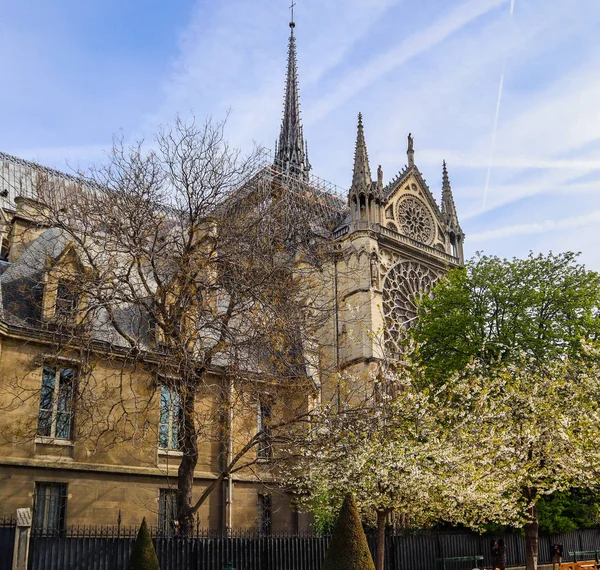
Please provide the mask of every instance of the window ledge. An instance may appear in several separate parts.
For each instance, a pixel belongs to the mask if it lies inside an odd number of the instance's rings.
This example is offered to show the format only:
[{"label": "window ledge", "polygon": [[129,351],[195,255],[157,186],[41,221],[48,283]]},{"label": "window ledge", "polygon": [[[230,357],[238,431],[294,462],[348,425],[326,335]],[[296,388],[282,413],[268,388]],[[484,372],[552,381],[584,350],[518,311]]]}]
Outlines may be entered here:
[{"label": "window ledge", "polygon": [[183,451],[178,450],[164,449],[158,449],[158,455],[160,456],[179,457],[183,457]]},{"label": "window ledge", "polygon": [[35,438],[35,443],[38,444],[49,445],[64,446],[73,447],[75,442],[68,440],[60,439],[49,437],[39,436]]}]

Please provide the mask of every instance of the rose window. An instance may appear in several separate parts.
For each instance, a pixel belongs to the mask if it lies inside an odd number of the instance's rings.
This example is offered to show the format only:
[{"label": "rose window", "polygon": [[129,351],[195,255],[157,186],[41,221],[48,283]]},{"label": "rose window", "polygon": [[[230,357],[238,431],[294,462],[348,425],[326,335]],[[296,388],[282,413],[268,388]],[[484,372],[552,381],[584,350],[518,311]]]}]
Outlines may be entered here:
[{"label": "rose window", "polygon": [[397,218],[400,224],[400,228],[402,232],[409,237],[425,244],[431,244],[435,234],[434,225],[434,221],[428,209],[422,201],[413,196],[406,196],[398,202],[397,211]]},{"label": "rose window", "polygon": [[402,261],[393,266],[384,279],[383,292],[383,312],[386,326],[385,335],[386,347],[392,352],[396,353],[400,351],[400,341],[405,337],[406,331],[415,321],[417,313],[417,304],[420,297],[424,294],[429,294],[439,277],[431,268],[414,261]]}]

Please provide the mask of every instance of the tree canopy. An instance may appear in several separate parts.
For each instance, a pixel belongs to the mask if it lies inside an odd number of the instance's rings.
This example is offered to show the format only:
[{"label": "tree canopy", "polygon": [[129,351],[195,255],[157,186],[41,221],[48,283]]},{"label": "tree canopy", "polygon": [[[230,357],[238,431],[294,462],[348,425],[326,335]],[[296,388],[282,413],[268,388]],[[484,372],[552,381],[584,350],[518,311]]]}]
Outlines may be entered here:
[{"label": "tree canopy", "polygon": [[403,516],[404,522],[421,526],[441,521],[482,529],[490,522],[525,528],[528,570],[535,570],[537,557],[538,507],[548,506],[544,499],[559,491],[596,488],[597,480],[596,466],[600,461],[600,408],[597,403],[600,392],[600,356],[594,344],[583,343],[581,358],[557,358],[542,362],[524,352],[515,352],[510,362],[495,362],[492,367],[480,359],[474,359],[449,377],[443,385],[427,384],[426,372],[406,354],[404,360],[376,379],[372,407],[365,405],[363,410],[325,410],[321,416],[315,416],[314,435],[308,438],[294,486],[302,491],[301,501],[308,505],[316,504],[322,513],[328,502],[334,509],[345,492],[352,489],[362,516],[376,516],[378,525],[377,569],[383,569],[383,540],[387,515],[392,512]]},{"label": "tree canopy", "polygon": [[577,262],[577,254],[569,252],[560,254],[536,255],[532,253],[526,258],[508,260],[492,256],[479,255],[467,262],[464,267],[452,269],[436,286],[431,297],[426,296],[419,302],[418,323],[411,331],[413,337],[420,345],[421,361],[427,366],[428,376],[442,380],[453,372],[460,370],[474,357],[488,364],[494,361],[510,361],[518,353],[524,353],[539,361],[560,357],[580,358],[583,354],[581,339],[597,339],[600,328],[598,309],[600,305],[600,275]]},{"label": "tree canopy", "polygon": [[[405,361],[366,380],[373,388],[372,398],[359,407],[345,408],[322,406],[312,419],[312,433],[303,442],[298,454],[301,458],[284,477],[291,487],[299,491],[299,505],[317,511],[320,523],[331,520],[331,513],[336,512],[346,493],[351,490],[361,515],[367,523],[377,527],[376,568],[383,570],[385,529],[389,515],[394,514],[403,519],[403,525],[417,528],[430,525],[440,520],[449,520],[477,527],[491,518],[499,519],[506,507],[500,500],[490,500],[490,494],[501,495],[506,489],[500,485],[490,485],[491,455],[487,450],[496,440],[496,433],[481,426],[492,425],[494,407],[487,404],[488,391],[480,390],[479,378],[474,376],[474,386],[468,384],[472,376],[465,375],[464,381],[438,388],[419,390],[418,386],[423,378],[423,371],[406,356]],[[470,397],[472,405],[456,406],[456,400],[465,401]]]}]

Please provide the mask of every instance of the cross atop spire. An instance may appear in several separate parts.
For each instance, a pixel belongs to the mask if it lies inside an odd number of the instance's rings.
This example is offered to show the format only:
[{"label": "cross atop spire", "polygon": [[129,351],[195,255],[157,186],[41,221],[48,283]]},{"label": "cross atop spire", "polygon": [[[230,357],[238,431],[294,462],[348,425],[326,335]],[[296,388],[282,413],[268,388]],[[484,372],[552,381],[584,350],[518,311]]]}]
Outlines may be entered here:
[{"label": "cross atop spire", "polygon": [[294,32],[295,25],[294,18],[294,11],[295,1],[291,5],[290,37],[289,38],[284,110],[278,145],[275,157],[275,166],[282,173],[291,175],[303,180],[308,180],[308,174],[311,167],[308,159],[301,121],[300,114],[296,48]]}]

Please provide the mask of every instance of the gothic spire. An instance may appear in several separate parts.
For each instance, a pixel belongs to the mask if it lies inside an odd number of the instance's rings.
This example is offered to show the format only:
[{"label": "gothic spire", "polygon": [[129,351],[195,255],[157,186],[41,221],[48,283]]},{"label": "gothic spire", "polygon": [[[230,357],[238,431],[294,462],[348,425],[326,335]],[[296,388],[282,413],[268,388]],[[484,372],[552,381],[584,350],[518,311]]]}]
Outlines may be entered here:
[{"label": "gothic spire", "polygon": [[352,184],[352,188],[357,189],[363,189],[367,190],[371,185],[371,173],[368,158],[361,113],[358,113],[358,120],[357,135],[354,159],[354,166]]},{"label": "gothic spire", "polygon": [[454,226],[458,229],[460,228],[456,209],[449,179],[446,162],[444,159],[443,164],[443,172],[442,191],[441,210],[442,216],[446,223]]},{"label": "gothic spire", "polygon": [[308,180],[308,174],[311,167],[308,159],[306,146],[304,141],[300,113],[298,81],[295,37],[294,33],[295,23],[293,17],[293,4],[292,7],[292,17],[290,23],[290,34],[288,46],[288,52],[286,82],[283,116],[279,138],[279,142],[275,157],[275,164],[278,170],[285,174],[289,174],[304,180]]}]

